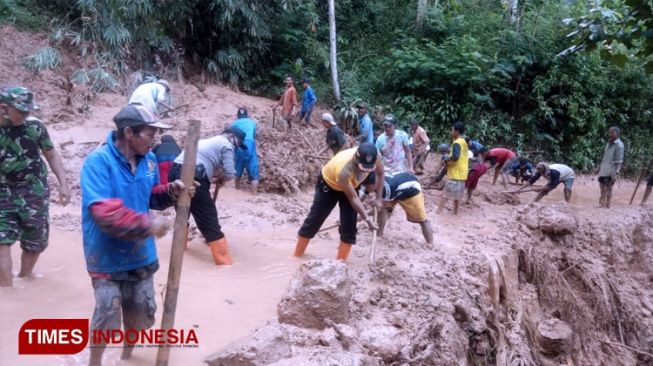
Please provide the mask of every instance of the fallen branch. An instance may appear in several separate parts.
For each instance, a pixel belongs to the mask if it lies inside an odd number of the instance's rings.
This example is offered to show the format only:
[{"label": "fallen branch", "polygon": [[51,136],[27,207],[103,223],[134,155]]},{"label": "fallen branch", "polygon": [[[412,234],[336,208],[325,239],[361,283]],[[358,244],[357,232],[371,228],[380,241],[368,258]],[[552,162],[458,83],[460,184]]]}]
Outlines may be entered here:
[{"label": "fallen branch", "polygon": [[609,345],[621,347],[637,353],[645,355],[649,357],[653,358],[653,354],[635,348],[622,343],[603,340],[597,337],[591,337],[593,338],[604,344]]},{"label": "fallen branch", "polygon": [[304,154],[304,157],[315,158],[317,159],[330,160],[330,158],[325,156],[314,155],[308,154]]}]

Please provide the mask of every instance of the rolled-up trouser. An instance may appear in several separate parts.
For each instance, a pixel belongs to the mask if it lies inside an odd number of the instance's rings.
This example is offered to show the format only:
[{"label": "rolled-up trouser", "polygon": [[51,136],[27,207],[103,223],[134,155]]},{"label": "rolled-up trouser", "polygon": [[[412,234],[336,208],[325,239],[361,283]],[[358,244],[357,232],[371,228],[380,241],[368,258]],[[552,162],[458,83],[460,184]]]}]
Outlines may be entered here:
[{"label": "rolled-up trouser", "polygon": [[345,243],[356,244],[357,224],[357,213],[349,201],[346,195],[342,192],[331,189],[324,181],[321,175],[320,175],[316,184],[313,204],[310,209],[309,213],[299,231],[297,235],[307,238],[312,239],[318,231],[337,203],[340,209],[340,223],[339,228],[340,240]]},{"label": "rolled-up trouser", "polygon": [[103,330],[120,329],[124,323],[124,329],[147,329],[154,325],[156,308],[152,273],[147,276],[139,279],[116,280],[95,278],[91,278],[96,302],[91,323],[91,330]]},{"label": "rolled-up trouser", "polygon": [[[200,164],[196,166],[194,179],[201,184],[196,189],[195,194],[191,200],[190,211],[198,228],[207,242],[218,240],[223,238],[224,234],[221,229],[218,219],[218,214],[217,209],[210,192],[211,184],[205,170],[204,165]],[[173,181],[180,178],[182,165],[175,162],[172,167],[169,174],[169,181]]]}]

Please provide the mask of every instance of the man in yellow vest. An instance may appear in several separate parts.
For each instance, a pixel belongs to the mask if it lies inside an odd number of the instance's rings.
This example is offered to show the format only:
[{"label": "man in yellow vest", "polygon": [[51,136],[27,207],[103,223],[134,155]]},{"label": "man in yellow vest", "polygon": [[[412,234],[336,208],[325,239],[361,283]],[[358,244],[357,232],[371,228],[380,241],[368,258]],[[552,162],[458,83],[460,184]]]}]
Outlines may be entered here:
[{"label": "man in yellow vest", "polygon": [[452,125],[451,133],[453,140],[452,148],[450,153],[445,159],[447,166],[447,176],[448,180],[444,188],[444,195],[440,202],[438,213],[441,213],[447,199],[452,199],[454,202],[453,214],[457,215],[459,203],[464,198],[465,186],[465,182],[468,176],[468,146],[463,136],[465,128],[463,122],[457,122]]},{"label": "man in yellow vest", "polygon": [[[347,261],[352,245],[356,244],[357,224],[357,215],[360,214],[371,230],[378,230],[377,225],[367,213],[357,193],[358,188],[370,174],[376,174],[376,182],[383,182],[384,171],[382,159],[373,143],[362,143],[360,146],[344,150],[335,155],[323,168],[316,184],[314,200],[309,213],[298,233],[298,238],[294,253],[294,257],[300,257],[304,254],[309,242],[316,234],[337,203],[340,209],[340,222],[339,226],[340,242],[336,259]],[[380,210],[383,206],[382,195],[383,184],[378,184],[376,188],[376,195],[375,204]]]}]

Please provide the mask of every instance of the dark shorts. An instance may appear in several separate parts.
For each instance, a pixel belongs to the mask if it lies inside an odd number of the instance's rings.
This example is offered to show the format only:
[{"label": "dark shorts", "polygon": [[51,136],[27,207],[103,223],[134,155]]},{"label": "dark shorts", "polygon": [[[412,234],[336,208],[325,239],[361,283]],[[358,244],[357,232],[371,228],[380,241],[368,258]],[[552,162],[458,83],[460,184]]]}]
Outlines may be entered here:
[{"label": "dark shorts", "polygon": [[615,181],[609,176],[605,176],[607,177],[598,177],[598,180],[599,184],[605,186],[612,187]]},{"label": "dark shorts", "polygon": [[652,172],[648,179],[647,183],[647,187],[648,185],[649,187],[653,186],[653,172]]},{"label": "dark shorts", "polygon": [[10,245],[20,240],[22,250],[40,253],[45,250],[48,244],[49,228],[49,190],[46,182],[39,180],[25,186],[0,186],[0,245]]},{"label": "dark shorts", "polygon": [[154,325],[156,308],[152,274],[139,279],[118,280],[91,278],[96,303],[91,324],[91,330],[121,329],[124,323],[124,329],[147,329]]}]

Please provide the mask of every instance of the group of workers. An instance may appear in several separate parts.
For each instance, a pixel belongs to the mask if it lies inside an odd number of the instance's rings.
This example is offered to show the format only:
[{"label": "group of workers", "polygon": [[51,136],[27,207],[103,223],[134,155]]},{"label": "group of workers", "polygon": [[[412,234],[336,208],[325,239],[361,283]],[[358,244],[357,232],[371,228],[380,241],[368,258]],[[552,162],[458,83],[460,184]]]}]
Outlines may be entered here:
[{"label": "group of workers", "polygon": [[[87,156],[81,170],[82,220],[84,254],[96,301],[91,329],[129,328],[144,329],[153,325],[156,308],[152,275],[159,267],[154,238],[164,235],[170,227],[165,220],[149,215],[150,210],[163,210],[174,206],[180,195],[187,191],[191,198],[190,212],[207,243],[216,265],[233,264],[225,236],[220,227],[215,201],[218,191],[210,192],[212,183],[218,188],[234,178],[238,187],[245,169],[256,193],[259,179],[256,145],[256,123],[244,108],[238,108],[235,121],[220,134],[199,141],[193,186],[186,188],[180,178],[185,154],[168,134],[156,145],[157,131],[171,128],[158,119],[160,108],[169,109],[165,96],[170,90],[168,84],[158,80],[140,85],[130,100],[113,118],[116,127],[103,144]],[[389,113],[383,119],[383,132],[376,138],[366,102],[357,103],[360,132],[355,138],[356,146],[346,148],[347,137],[328,112],[320,117],[327,132],[324,152],[331,150],[333,155],[318,174],[312,206],[298,233],[294,254],[301,257],[337,203],[340,212],[338,259],[346,260],[356,240],[359,214],[368,228],[382,234],[388,218],[397,204],[403,208],[409,221],[420,225],[426,243],[433,243],[433,231],[427,218],[422,187],[415,174],[423,173],[423,166],[430,149],[427,133],[415,120],[411,124],[412,136],[397,128],[397,118]],[[19,240],[22,251],[19,277],[29,277],[40,254],[47,247],[49,227],[47,169],[39,154],[44,155],[59,183],[59,202],[65,206],[70,200],[70,191],[61,160],[44,124],[29,115],[35,108],[32,92],[22,87],[6,87],[0,90],[0,245],[0,286],[13,286],[10,246]],[[575,172],[566,165],[537,163],[533,172],[531,163],[508,149],[498,148],[489,150],[476,141],[465,137],[465,124],[456,121],[451,128],[452,147],[439,148],[447,177],[441,209],[447,199],[453,199],[455,214],[467,188],[469,199],[481,176],[490,168],[495,167],[494,184],[500,174],[505,185],[510,174],[529,183],[517,192],[523,191],[544,176],[550,182],[539,190],[537,201],[559,184],[564,183],[566,201],[570,199]],[[601,206],[609,208],[613,185],[623,161],[623,144],[619,139],[619,128],[611,127],[600,168]],[[289,122],[297,103],[292,78],[288,78],[286,90],[278,105],[282,107],[282,117]],[[309,104],[304,104],[299,117],[309,123],[316,99],[308,80],[303,80]],[[90,365],[100,365],[104,349],[101,344],[91,348]],[[376,221],[362,203],[368,193],[373,199],[373,208],[379,215]],[[653,186],[653,173],[648,181],[643,205]],[[128,359],[133,348],[125,347],[122,357]]]}]

